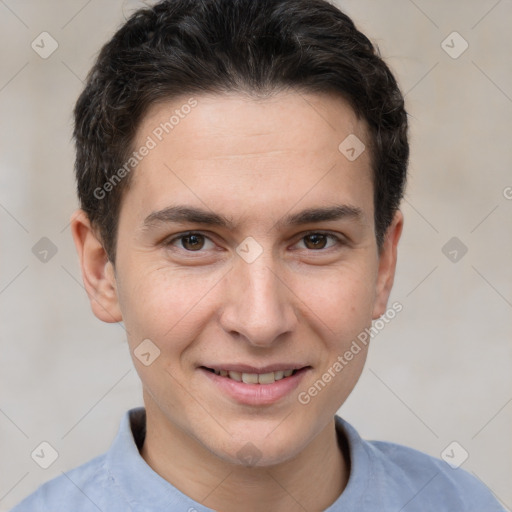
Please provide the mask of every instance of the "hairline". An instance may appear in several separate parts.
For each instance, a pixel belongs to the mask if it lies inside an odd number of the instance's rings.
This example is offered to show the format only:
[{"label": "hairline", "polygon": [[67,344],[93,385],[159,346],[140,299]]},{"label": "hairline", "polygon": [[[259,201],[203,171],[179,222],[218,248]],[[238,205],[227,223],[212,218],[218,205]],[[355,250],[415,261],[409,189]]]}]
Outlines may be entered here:
[{"label": "hairline", "polygon": [[[374,214],[373,219],[376,237],[378,238],[376,218],[377,210],[375,200],[376,173],[375,164],[375,135],[368,120],[356,108],[353,101],[343,91],[335,89],[333,86],[323,89],[316,86],[293,85],[289,86],[276,84],[266,89],[250,89],[245,87],[237,88],[223,88],[198,91],[192,88],[187,92],[181,92],[177,94],[170,94],[156,98],[152,101],[147,102],[131,135],[131,140],[121,158],[125,162],[136,149],[141,127],[145,121],[159,107],[179,102],[180,98],[186,98],[190,96],[216,98],[237,96],[253,101],[267,101],[283,93],[307,94],[334,98],[342,102],[349,107],[363,127],[369,152],[369,163],[372,187],[372,195],[374,206]],[[115,265],[117,246],[119,219],[123,201],[125,195],[133,184],[134,177],[140,161],[121,183],[121,187],[116,187],[116,193],[118,194],[117,211],[112,212],[114,217],[111,252],[108,256],[111,263]],[[98,230],[101,234],[101,226],[97,225]],[[379,253],[381,247],[377,242]]]}]

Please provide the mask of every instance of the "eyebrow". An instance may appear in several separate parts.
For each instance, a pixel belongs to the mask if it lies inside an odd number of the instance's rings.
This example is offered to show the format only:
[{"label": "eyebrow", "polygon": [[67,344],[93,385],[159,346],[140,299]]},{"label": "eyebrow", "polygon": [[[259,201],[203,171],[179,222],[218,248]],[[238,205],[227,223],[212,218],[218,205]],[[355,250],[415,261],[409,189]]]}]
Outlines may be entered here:
[{"label": "eyebrow", "polygon": [[[216,227],[220,227],[232,230],[236,229],[233,221],[222,215],[199,208],[182,205],[177,205],[153,212],[146,217],[143,224],[143,229],[149,229],[159,224],[176,223],[193,223]],[[276,222],[274,226],[280,227],[289,226],[295,226],[312,223],[341,220],[347,218],[358,220],[362,219],[363,213],[360,208],[349,205],[333,205],[335,206],[309,208],[294,214],[287,215]]]},{"label": "eyebrow", "polygon": [[279,227],[288,225],[290,226],[294,226],[312,223],[341,220],[347,218],[358,220],[362,219],[363,213],[360,208],[349,205],[334,205],[336,206],[309,208],[295,214],[289,215],[279,220],[277,223]]}]

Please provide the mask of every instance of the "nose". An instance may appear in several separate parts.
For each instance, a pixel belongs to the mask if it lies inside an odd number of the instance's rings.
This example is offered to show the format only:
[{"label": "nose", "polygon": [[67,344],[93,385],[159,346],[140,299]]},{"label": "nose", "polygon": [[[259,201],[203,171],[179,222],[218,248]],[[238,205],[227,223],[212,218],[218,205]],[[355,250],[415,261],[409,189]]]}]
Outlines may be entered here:
[{"label": "nose", "polygon": [[228,273],[224,291],[224,305],[220,319],[222,327],[229,335],[242,338],[251,345],[258,347],[268,347],[294,330],[297,324],[297,317],[293,300],[297,300],[286,281],[281,267],[272,261],[272,257],[266,258],[262,255],[255,261],[250,264],[239,258],[234,264],[234,269]]}]

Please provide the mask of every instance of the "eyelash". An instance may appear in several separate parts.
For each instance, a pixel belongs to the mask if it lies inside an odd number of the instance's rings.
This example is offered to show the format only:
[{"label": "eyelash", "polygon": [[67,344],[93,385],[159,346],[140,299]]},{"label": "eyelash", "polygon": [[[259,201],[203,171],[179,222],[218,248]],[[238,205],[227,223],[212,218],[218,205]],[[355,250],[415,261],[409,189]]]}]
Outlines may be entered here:
[{"label": "eyelash", "polygon": [[[305,238],[312,235],[321,235],[334,240],[335,244],[339,246],[346,245],[346,244],[342,238],[329,232],[319,231],[309,231],[302,235],[299,241],[301,241]],[[174,242],[181,240],[189,236],[196,235],[202,236],[202,237],[213,242],[206,234],[196,231],[191,231],[189,232],[183,233],[174,237],[168,241],[164,241],[164,245],[167,247],[171,247]],[[309,252],[319,252],[317,253],[328,251],[334,247],[334,246],[326,248],[320,249],[305,249]],[[205,252],[202,250],[194,251],[190,251],[180,246],[179,250],[182,250],[188,253],[200,253]]]}]

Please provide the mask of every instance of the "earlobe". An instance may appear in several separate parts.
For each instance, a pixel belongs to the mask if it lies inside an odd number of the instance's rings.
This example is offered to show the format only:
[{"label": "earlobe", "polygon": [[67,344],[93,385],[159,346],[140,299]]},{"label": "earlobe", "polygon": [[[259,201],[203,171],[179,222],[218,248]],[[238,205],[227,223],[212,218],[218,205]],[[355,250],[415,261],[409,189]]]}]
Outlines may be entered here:
[{"label": "earlobe", "polygon": [[382,248],[379,255],[379,264],[376,288],[376,294],[372,319],[377,319],[385,313],[390,293],[393,285],[396,267],[397,257],[397,247],[402,233],[403,225],[403,215],[401,211],[397,210],[391,224],[387,229]]},{"label": "earlobe", "polygon": [[79,258],[83,282],[90,301],[92,310],[96,317],[105,322],[113,323],[123,321],[119,306],[113,265],[109,260],[97,233],[93,228],[86,213],[82,210],[78,210],[71,216],[71,229],[74,242]]}]

